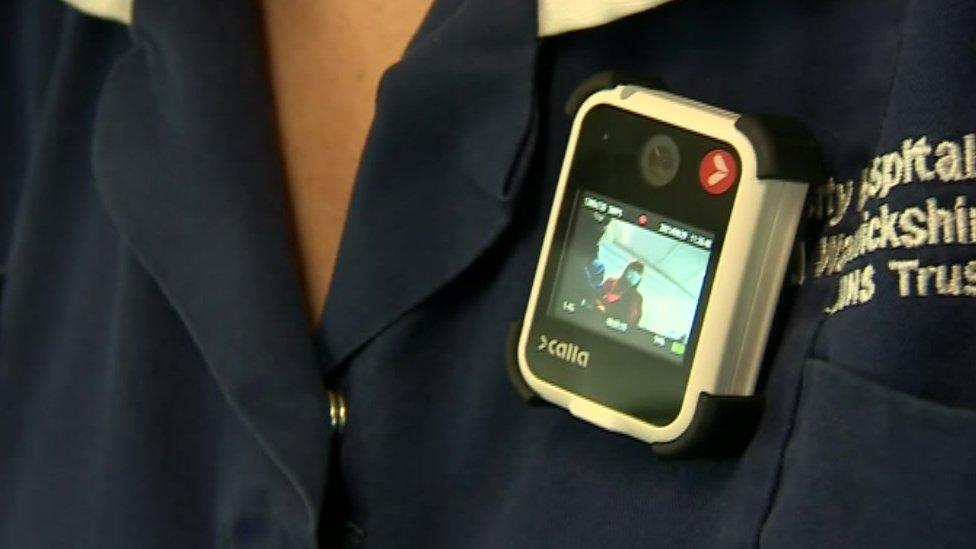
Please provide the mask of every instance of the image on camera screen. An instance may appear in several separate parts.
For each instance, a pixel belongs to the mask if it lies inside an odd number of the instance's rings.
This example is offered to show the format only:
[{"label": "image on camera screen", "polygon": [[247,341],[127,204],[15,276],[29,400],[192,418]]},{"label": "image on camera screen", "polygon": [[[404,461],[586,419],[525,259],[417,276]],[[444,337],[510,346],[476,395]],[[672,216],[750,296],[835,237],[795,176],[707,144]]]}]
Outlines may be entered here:
[{"label": "image on camera screen", "polygon": [[693,337],[692,331],[714,239],[712,234],[591,192],[581,192],[570,225],[570,233],[560,266],[553,298],[550,302],[549,315],[666,358],[669,362],[682,363],[689,342]]}]

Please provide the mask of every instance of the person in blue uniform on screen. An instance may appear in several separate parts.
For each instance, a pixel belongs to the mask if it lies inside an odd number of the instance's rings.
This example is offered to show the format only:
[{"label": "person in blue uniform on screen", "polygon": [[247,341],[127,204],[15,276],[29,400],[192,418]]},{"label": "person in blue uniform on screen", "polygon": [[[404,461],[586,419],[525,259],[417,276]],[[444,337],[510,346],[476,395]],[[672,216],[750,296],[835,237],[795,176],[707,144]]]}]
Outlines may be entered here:
[{"label": "person in blue uniform on screen", "polygon": [[606,268],[604,263],[599,257],[599,242],[604,236],[609,219],[606,215],[594,212],[590,215],[583,217],[577,226],[576,233],[566,261],[566,271],[571,274],[562,281],[561,295],[566,303],[571,304],[573,311],[592,311],[601,296],[606,277]]}]

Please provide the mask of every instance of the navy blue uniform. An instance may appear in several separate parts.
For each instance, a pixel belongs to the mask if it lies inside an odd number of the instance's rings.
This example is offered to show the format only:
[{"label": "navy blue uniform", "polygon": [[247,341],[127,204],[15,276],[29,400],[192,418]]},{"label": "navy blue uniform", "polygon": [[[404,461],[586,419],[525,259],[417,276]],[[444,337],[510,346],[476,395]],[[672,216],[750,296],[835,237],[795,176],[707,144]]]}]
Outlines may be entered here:
[{"label": "navy blue uniform", "polygon": [[[47,1],[3,6],[4,150],[0,191],[0,250],[4,259],[0,327],[0,548],[93,547],[465,547],[968,546],[976,534],[976,342],[976,135],[976,12],[967,0],[802,2],[680,0],[599,28],[538,40],[533,1],[447,0],[436,3],[403,58],[384,76],[325,312],[313,334],[304,322],[257,10],[247,2],[136,0],[132,27],[94,19]],[[655,459],[646,444],[587,425],[555,407],[528,408],[513,392],[504,373],[507,325],[523,313],[570,122],[562,106],[581,79],[608,68],[659,77],[676,93],[739,112],[788,115],[804,120],[821,140],[830,180],[812,190],[806,234],[810,251],[805,284],[786,298],[787,314],[764,387],[767,408],[756,436],[740,459],[672,462]],[[341,436],[330,429],[328,390],[344,393],[350,417]]]}]

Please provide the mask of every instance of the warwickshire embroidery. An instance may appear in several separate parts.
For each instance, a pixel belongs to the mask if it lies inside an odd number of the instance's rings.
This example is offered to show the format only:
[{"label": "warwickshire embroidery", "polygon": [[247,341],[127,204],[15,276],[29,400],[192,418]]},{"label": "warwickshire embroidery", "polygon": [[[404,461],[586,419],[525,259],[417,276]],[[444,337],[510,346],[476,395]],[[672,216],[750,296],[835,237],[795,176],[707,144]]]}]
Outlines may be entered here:
[{"label": "warwickshire embroidery", "polygon": [[[877,293],[876,267],[870,264],[844,272],[848,263],[879,250],[916,248],[949,244],[976,245],[976,204],[969,205],[966,195],[960,194],[952,200],[930,196],[919,204],[897,209],[883,201],[897,188],[919,183],[936,182],[951,184],[976,181],[976,134],[966,134],[960,141],[944,140],[933,146],[927,136],[905,139],[900,150],[878,155],[862,170],[860,180],[837,183],[832,179],[818,189],[809,215],[825,221],[828,228],[837,226],[854,211],[861,220],[851,233],[837,232],[820,237],[813,277],[827,277],[839,275],[836,297],[825,310],[830,314],[871,301]],[[917,257],[889,260],[881,269],[897,278],[898,297],[955,296],[976,296],[976,260],[948,265],[922,265]]]}]

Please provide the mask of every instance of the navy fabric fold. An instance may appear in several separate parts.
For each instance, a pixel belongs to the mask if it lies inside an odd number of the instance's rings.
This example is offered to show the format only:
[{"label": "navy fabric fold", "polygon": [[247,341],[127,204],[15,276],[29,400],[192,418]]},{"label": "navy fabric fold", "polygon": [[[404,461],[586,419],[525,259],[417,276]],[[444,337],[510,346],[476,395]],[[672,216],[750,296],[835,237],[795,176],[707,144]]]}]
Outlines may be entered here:
[{"label": "navy fabric fold", "polygon": [[133,47],[117,61],[101,95],[93,147],[95,175],[106,207],[124,239],[183,319],[227,400],[294,487],[306,508],[309,529],[314,531],[322,496],[329,432],[324,381],[304,319],[291,230],[289,226],[268,81],[263,59],[260,19],[254,5],[237,2],[157,2],[137,1],[132,31]]},{"label": "navy fabric fold", "polygon": [[509,223],[515,195],[525,169],[534,133],[534,72],[537,46],[534,3],[514,0],[494,1],[469,1],[457,6],[436,6],[401,60],[384,75],[378,96],[376,117],[361,161],[337,265],[318,334],[326,367],[331,369],[385,327],[464,270],[494,242]]}]

